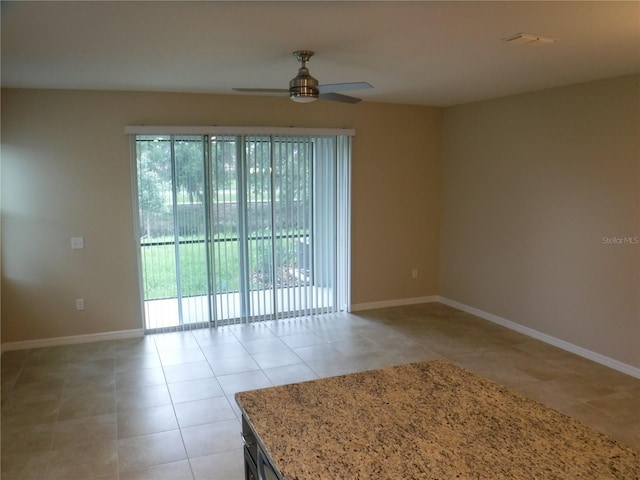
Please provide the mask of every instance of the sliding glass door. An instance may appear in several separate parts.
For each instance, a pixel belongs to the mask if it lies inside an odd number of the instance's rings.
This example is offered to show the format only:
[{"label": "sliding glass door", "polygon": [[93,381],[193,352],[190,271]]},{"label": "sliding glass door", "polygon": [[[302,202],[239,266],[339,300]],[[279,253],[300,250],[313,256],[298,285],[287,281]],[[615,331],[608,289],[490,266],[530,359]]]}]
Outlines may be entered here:
[{"label": "sliding glass door", "polygon": [[345,310],[348,303],[348,280],[349,138],[338,136],[210,135],[135,135],[140,272],[146,330],[188,328]]}]

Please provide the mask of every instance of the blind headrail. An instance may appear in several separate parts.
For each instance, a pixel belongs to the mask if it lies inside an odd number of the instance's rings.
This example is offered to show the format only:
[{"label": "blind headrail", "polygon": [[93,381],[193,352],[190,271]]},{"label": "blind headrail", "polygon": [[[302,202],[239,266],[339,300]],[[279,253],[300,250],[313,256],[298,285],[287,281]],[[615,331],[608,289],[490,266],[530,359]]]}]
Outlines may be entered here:
[{"label": "blind headrail", "polygon": [[124,134],[155,135],[254,135],[272,135],[295,136],[299,135],[318,136],[355,136],[355,129],[339,128],[320,128],[286,127],[250,126],[163,126],[141,125],[125,126]]}]

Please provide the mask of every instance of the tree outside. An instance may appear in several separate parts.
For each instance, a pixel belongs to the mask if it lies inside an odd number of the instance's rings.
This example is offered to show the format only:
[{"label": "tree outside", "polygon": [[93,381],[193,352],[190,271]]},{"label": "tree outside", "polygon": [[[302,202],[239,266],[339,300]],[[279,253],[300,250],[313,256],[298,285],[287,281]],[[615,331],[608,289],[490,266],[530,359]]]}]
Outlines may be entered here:
[{"label": "tree outside", "polygon": [[[209,152],[203,136],[138,136],[137,142],[138,196],[140,216],[143,276],[146,299],[176,297],[177,269],[176,254],[180,263],[180,282],[182,295],[207,295],[209,278],[206,247],[205,188],[206,183],[204,161],[209,156],[211,231],[212,246],[209,257],[214,267],[213,281],[217,293],[239,291],[240,248],[237,185],[237,137],[211,138]],[[311,142],[272,144],[268,137],[255,137],[245,142],[245,197],[241,204],[245,210],[250,289],[294,286],[303,280],[297,272],[301,245],[300,238],[308,237],[311,188]],[[275,249],[276,266],[273,265],[272,248]]]}]

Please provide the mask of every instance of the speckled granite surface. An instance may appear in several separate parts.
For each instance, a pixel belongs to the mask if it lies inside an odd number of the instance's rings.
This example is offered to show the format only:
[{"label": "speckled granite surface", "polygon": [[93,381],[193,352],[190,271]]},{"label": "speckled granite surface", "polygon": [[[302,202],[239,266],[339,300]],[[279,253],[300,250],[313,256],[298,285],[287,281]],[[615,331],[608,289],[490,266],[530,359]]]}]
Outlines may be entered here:
[{"label": "speckled granite surface", "polygon": [[437,360],[235,394],[236,400],[257,433],[267,452],[285,480],[328,479],[528,479],[640,479],[640,452],[595,431],[568,417],[445,361]]}]

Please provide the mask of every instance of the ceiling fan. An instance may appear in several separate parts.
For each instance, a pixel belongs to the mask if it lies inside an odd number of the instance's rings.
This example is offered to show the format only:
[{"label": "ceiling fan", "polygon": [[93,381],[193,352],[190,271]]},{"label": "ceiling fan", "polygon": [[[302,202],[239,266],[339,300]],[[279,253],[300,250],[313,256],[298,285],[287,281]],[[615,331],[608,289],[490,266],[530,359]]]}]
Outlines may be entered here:
[{"label": "ceiling fan", "polygon": [[315,52],[302,50],[293,52],[293,54],[301,64],[297,76],[290,81],[288,89],[254,88],[233,88],[233,90],[241,92],[266,93],[288,93],[291,100],[301,103],[308,103],[316,100],[319,98],[346,103],[359,103],[361,99],[341,94],[335,92],[372,88],[374,87],[366,82],[356,82],[319,85],[318,80],[311,76],[307,67],[309,60]]}]

